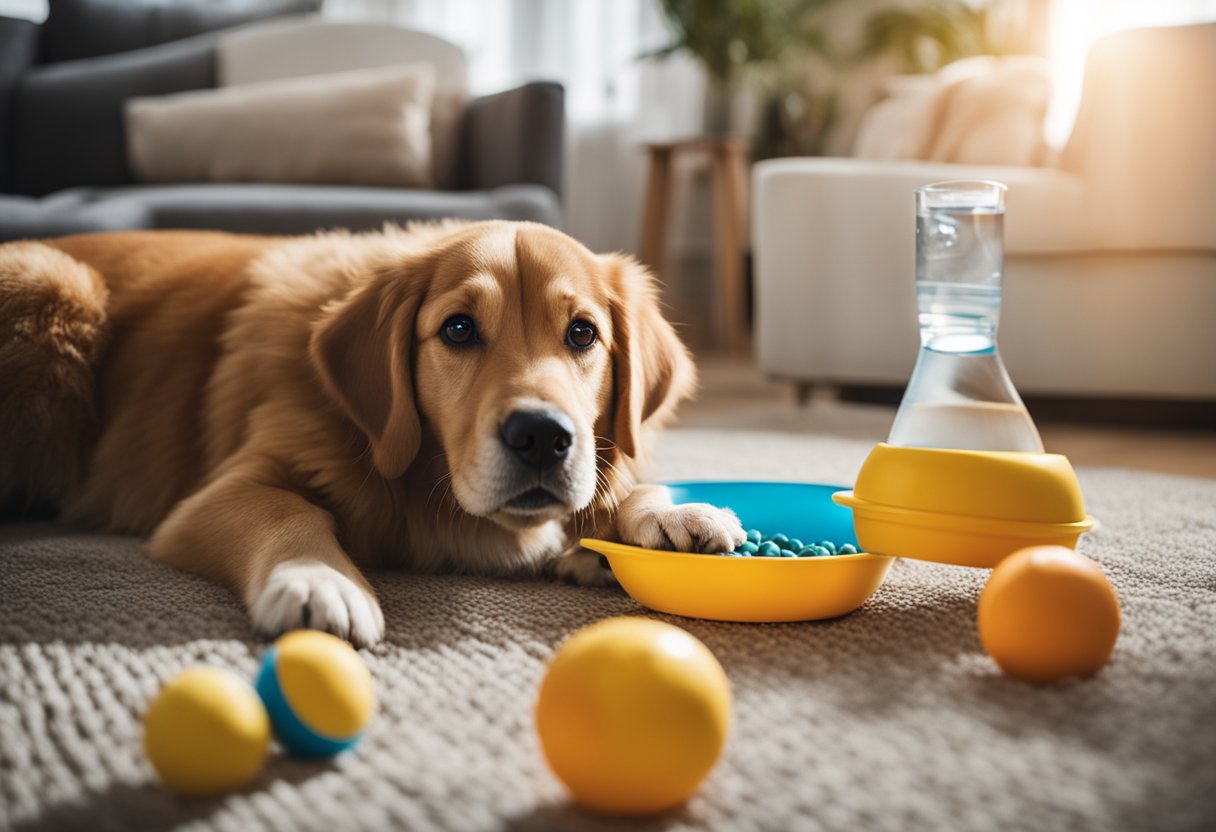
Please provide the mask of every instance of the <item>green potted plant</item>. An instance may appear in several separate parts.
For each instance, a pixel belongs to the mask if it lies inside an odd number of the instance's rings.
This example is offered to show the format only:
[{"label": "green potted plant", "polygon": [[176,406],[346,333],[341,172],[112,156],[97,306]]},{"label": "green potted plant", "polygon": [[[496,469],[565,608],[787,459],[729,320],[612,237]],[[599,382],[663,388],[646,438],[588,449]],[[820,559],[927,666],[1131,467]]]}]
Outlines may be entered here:
[{"label": "green potted plant", "polygon": [[659,57],[678,52],[689,52],[703,66],[707,79],[704,127],[708,134],[718,136],[732,132],[730,113],[733,98],[747,71],[779,65],[803,51],[823,47],[822,35],[807,23],[811,15],[832,0],[660,0],[660,5],[675,36],[672,42],[646,57]]}]

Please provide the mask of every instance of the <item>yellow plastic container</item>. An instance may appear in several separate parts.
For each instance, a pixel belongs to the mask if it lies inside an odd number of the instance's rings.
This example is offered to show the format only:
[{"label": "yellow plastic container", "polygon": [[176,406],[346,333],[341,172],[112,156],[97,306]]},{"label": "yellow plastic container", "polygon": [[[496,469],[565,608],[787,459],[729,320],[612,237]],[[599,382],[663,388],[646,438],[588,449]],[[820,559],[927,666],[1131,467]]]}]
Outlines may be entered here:
[{"label": "yellow plastic container", "polygon": [[595,539],[582,539],[580,544],[607,557],[620,584],[638,603],[655,610],[690,617],[737,622],[787,622],[832,618],[848,614],[862,605],[882,583],[894,558],[879,555],[861,554],[811,558],[737,558],[653,550]]},{"label": "yellow plastic container", "polygon": [[860,546],[868,552],[990,569],[1016,550],[1033,545],[1061,545],[1074,549],[1079,535],[1093,527],[1093,518],[1086,514],[1078,482],[1068,459],[1060,454],[897,447],[881,443],[874,448],[861,469],[854,490],[833,494],[833,501],[853,509],[855,530]]},{"label": "yellow plastic container", "polygon": [[[654,550],[594,539],[583,539],[580,545],[605,555],[622,587],[637,601],[650,609],[696,618],[744,622],[787,622],[831,618],[844,615],[861,606],[882,583],[893,561],[892,557],[864,554],[800,558],[731,557]],[[781,532],[805,541],[825,540],[857,546],[851,511],[831,501],[840,486],[785,482],[704,481],[667,484],[674,504],[705,503],[734,510],[744,527],[770,534]]]}]

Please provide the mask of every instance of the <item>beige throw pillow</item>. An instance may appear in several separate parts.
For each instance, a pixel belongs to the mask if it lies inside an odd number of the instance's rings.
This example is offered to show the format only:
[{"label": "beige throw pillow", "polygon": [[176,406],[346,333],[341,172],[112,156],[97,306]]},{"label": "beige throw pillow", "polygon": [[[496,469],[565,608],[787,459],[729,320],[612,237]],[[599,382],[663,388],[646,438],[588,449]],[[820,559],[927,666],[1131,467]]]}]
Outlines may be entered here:
[{"label": "beige throw pillow", "polygon": [[1037,56],[978,56],[957,61],[928,76],[897,76],[887,82],[887,97],[872,106],[862,119],[854,145],[854,155],[865,158],[914,159],[962,164],[1041,165],[1050,162],[1043,136],[1044,121],[1052,89],[1046,60]]},{"label": "beige throw pillow", "polygon": [[430,115],[435,83],[434,68],[427,64],[411,64],[257,83],[157,97],[133,98],[126,103],[127,152],[135,176],[142,182],[258,182],[432,187]]}]

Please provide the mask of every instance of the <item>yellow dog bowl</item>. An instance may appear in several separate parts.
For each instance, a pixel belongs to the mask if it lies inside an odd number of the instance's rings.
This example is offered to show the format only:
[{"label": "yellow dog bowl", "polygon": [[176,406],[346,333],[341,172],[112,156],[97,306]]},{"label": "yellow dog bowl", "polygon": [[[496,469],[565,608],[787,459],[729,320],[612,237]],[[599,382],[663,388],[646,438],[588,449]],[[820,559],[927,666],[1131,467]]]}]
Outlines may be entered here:
[{"label": "yellow dog bowl", "polygon": [[1093,518],[1086,514],[1078,482],[1068,459],[1059,454],[935,449],[891,446],[884,443],[876,446],[861,469],[854,490],[832,495],[837,504],[853,508],[855,529],[861,546],[868,551],[959,565],[990,568],[1018,549],[1034,545],[1061,545],[1074,549],[1079,535],[1093,527]]},{"label": "yellow dog bowl", "polygon": [[[653,550],[596,539],[583,539],[580,545],[605,555],[622,587],[640,604],[655,610],[689,617],[742,622],[785,622],[832,618],[847,614],[862,605],[882,583],[894,559],[869,553],[810,558],[742,558]],[[829,539],[839,544],[856,543],[850,512],[832,503],[831,496],[840,489],[826,485],[762,482],[708,482],[669,484],[675,503],[704,502],[733,509],[747,528],[757,528],[767,533],[781,532],[807,540]]]}]

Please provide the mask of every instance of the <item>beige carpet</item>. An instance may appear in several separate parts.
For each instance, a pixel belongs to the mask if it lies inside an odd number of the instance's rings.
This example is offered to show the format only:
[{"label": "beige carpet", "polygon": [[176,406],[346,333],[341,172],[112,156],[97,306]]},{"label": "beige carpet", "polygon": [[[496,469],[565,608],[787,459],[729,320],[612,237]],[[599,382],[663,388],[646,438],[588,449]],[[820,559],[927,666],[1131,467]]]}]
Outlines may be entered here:
[{"label": "beige carpet", "polygon": [[[1216,482],[1113,470],[1082,470],[1088,507],[1102,522],[1080,548],[1101,563],[1122,597],[1125,625],[1111,665],[1093,679],[1041,687],[1007,679],[981,651],[974,628],[975,601],[987,573],[905,561],[896,563],[886,583],[863,609],[838,621],[792,625],[739,625],[672,619],[705,641],[723,663],[735,689],[734,722],[725,757],[687,807],[652,821],[627,823],[596,818],[571,807],[541,761],[530,712],[545,662],[564,635],[602,617],[643,612],[622,593],[545,584],[383,574],[373,575],[389,624],[387,643],[365,653],[380,695],[380,711],[360,748],[326,765],[273,758],[254,787],[220,800],[184,802],[158,788],[139,748],[139,718],[160,682],[187,665],[205,661],[251,674],[264,645],[251,637],[240,607],[223,590],[143,560],[138,541],[31,525],[0,527],[0,827],[20,829],[394,829],[895,830],[1216,829]],[[679,431],[668,435],[655,474],[663,478],[756,478],[849,483],[868,449],[864,444],[782,434]]]}]

